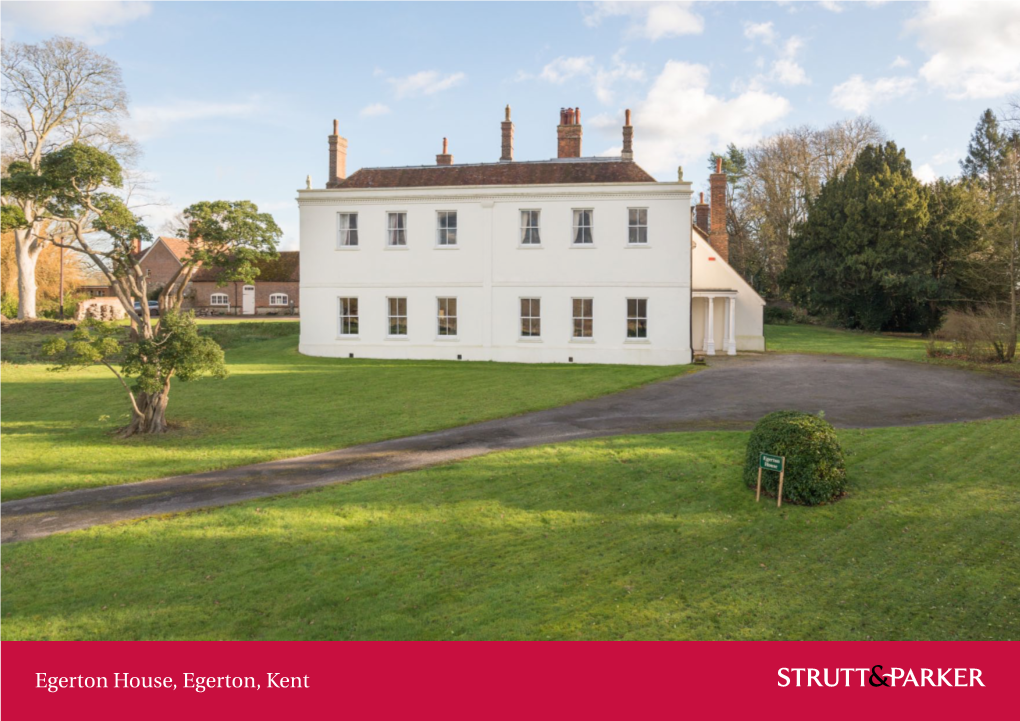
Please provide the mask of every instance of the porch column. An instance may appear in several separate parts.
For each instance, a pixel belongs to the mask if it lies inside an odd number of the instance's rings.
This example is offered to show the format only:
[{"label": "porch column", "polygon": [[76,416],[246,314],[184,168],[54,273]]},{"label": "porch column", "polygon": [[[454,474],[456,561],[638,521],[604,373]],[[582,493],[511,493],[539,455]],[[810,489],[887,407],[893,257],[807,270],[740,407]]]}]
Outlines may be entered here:
[{"label": "porch column", "polygon": [[731,296],[727,299],[728,317],[728,327],[727,350],[727,355],[736,355],[735,326],[736,298]]},{"label": "porch column", "polygon": [[706,332],[705,351],[707,355],[715,355],[714,326],[714,300],[713,296],[707,296],[707,319]]}]

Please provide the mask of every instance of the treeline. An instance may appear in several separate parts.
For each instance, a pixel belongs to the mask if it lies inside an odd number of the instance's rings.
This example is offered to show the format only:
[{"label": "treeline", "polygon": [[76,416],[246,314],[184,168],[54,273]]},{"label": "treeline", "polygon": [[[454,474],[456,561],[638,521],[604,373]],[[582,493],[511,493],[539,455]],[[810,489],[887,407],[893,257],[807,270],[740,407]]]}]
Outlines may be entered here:
[{"label": "treeline", "polygon": [[983,315],[1001,337],[996,351],[1005,360],[1015,357],[1020,265],[1020,107],[1015,102],[1002,119],[989,109],[982,115],[972,137],[958,177],[922,184],[914,175],[905,151],[889,140],[871,119],[862,118],[821,129],[799,128],[782,132],[744,150],[731,145],[722,159],[729,179],[728,225],[732,264],[765,298],[790,300],[813,314],[851,329],[932,333],[942,325],[950,309]]}]

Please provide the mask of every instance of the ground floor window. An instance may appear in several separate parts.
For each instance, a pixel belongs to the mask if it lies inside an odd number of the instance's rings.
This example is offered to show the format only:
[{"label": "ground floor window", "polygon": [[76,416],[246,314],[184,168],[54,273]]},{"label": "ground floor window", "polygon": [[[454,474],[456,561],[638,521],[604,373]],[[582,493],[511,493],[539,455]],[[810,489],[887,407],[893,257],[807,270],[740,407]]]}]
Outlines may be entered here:
[{"label": "ground floor window", "polygon": [[520,301],[521,329],[520,333],[522,338],[536,338],[541,336],[541,300],[538,298],[522,298]]},{"label": "ground floor window", "polygon": [[229,305],[229,299],[227,293],[213,293],[210,297],[210,305],[217,306],[225,306]]},{"label": "ground floor window", "polygon": [[593,299],[589,298],[573,298],[573,338],[589,338],[593,337]]},{"label": "ground floor window", "polygon": [[442,297],[438,299],[438,327],[437,331],[439,336],[449,336],[454,337],[458,335],[457,322],[458,313],[457,302],[457,298],[453,297]]},{"label": "ground floor window", "polygon": [[284,306],[288,305],[288,298],[287,294],[279,293],[275,293],[270,295],[269,301],[271,306]]},{"label": "ground floor window", "polygon": [[388,334],[391,336],[407,336],[407,298],[388,298]]},{"label": "ground floor window", "polygon": [[359,328],[358,298],[354,297],[339,298],[339,334],[342,336],[358,336]]},{"label": "ground floor window", "polygon": [[629,298],[627,301],[627,338],[632,339],[642,339],[647,338],[647,299],[637,299]]}]

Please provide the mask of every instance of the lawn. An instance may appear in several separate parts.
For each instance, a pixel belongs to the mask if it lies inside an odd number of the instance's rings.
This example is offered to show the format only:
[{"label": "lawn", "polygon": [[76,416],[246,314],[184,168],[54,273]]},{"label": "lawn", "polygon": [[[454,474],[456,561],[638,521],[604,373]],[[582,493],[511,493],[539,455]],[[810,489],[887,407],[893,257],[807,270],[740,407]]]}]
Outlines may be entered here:
[{"label": "lawn", "polygon": [[845,330],[809,325],[768,325],[764,327],[767,351],[785,353],[813,353],[885,358],[919,361],[926,361],[926,341],[918,337],[907,337]]},{"label": "lawn", "polygon": [[[330,359],[304,357],[297,352],[298,324],[290,322],[204,323],[203,329],[224,343],[231,376],[223,381],[207,379],[173,385],[168,415],[174,431],[164,436],[117,440],[112,433],[128,420],[128,401],[121,387],[106,368],[56,373],[40,363],[3,363],[2,474],[0,492],[5,500],[260,462],[414,434],[566,404],[688,372],[692,367],[587,366]],[[23,360],[35,358],[43,334],[4,334],[4,343]]]},{"label": "lawn", "polygon": [[3,547],[2,639],[324,639],[505,639],[1020,640],[1020,421],[1019,417],[1000,421],[840,432],[848,458],[851,494],[836,504],[812,508],[758,503],[740,481],[745,432],[710,432],[604,439],[496,454],[446,466],[208,511],[99,528]]}]

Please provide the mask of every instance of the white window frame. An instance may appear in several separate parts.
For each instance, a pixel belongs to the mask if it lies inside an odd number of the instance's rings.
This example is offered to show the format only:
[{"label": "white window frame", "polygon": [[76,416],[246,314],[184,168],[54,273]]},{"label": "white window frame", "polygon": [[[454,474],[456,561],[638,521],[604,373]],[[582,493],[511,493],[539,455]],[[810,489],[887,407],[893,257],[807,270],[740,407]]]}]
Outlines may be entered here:
[{"label": "white window frame", "polygon": [[[359,241],[358,212],[337,212],[337,248],[341,250],[356,250],[360,248]],[[347,229],[343,229],[342,216],[354,217],[354,227],[350,229],[349,222]]]},{"label": "white window frame", "polygon": [[[387,321],[386,334],[388,338],[398,338],[402,339],[408,337],[407,296],[386,297],[386,317]],[[398,324],[401,317],[403,320],[404,333],[392,333],[394,319],[397,319]],[[400,300],[404,302],[403,314],[399,313],[399,304]],[[392,304],[395,300],[398,304],[396,314],[393,313],[393,308]]]},{"label": "white window frame", "polygon": [[[541,209],[520,209],[520,226],[519,247],[529,249],[542,247],[541,240]],[[532,242],[526,242],[527,231],[532,230],[537,241]],[[532,212],[536,217],[533,225],[530,224]],[[529,215],[526,222],[526,214]]]},{"label": "white window frame", "polygon": [[[289,298],[288,294],[284,293],[271,293],[269,297],[269,306],[285,306],[289,305]],[[284,300],[281,302],[277,302],[278,297]]]},{"label": "white window frame", "polygon": [[[454,296],[439,296],[437,299],[436,321],[437,319],[436,334],[437,338],[441,340],[453,340],[459,338],[459,307],[458,298]],[[453,322],[453,333],[443,332],[444,320],[448,328],[450,318]],[[450,313],[449,301],[453,301],[453,314]],[[446,315],[442,315],[445,311]]]},{"label": "white window frame", "polygon": [[[541,339],[541,297],[519,297],[519,339],[527,341],[536,341]],[[528,333],[524,332],[527,327]]]},{"label": "white window frame", "polygon": [[[343,338],[358,338],[360,331],[360,316],[359,299],[355,296],[338,296],[338,337]],[[347,309],[348,313],[344,314],[344,301],[354,301],[353,313],[350,312],[351,309],[349,303]],[[345,326],[349,331],[352,327],[351,319],[353,319],[353,327],[357,328],[356,333],[344,332]]]},{"label": "white window frame", "polygon": [[[647,342],[649,337],[648,328],[648,298],[626,298],[626,315],[625,336],[627,341],[632,342]],[[644,321],[644,335],[631,335],[630,325],[632,321],[639,322]],[[634,315],[631,312],[631,301],[636,303]],[[641,307],[642,302],[644,305],[644,311],[642,316]],[[634,332],[638,331],[637,325]]]},{"label": "white window frame", "polygon": [[[224,306],[229,307],[230,303],[229,300],[229,295],[226,293],[222,293],[218,292],[210,294],[210,306]],[[217,298],[218,299],[222,297],[225,302],[217,302]]]},{"label": "white window frame", "polygon": [[[407,249],[408,245],[408,215],[407,211],[387,211],[386,216],[386,248],[391,249]],[[391,217],[403,215],[403,228],[395,228],[391,227]],[[393,243],[393,233],[403,230],[403,243]]]},{"label": "white window frame", "polygon": [[[572,222],[571,247],[584,248],[589,248],[594,247],[594,209],[590,208],[572,208]],[[588,230],[588,237],[591,239],[587,242],[577,241],[578,231],[585,228]],[[577,216],[582,213],[589,213],[588,219],[589,221],[587,225],[579,224]]]},{"label": "white window frame", "polygon": [[[628,226],[627,245],[632,246],[647,247],[649,243],[648,238],[648,207],[634,207],[628,209]],[[642,236],[640,230],[644,230],[644,240],[632,240],[632,230],[638,230],[638,237]],[[636,223],[632,221],[631,214],[637,212],[639,215]],[[640,223],[640,213],[644,212],[644,223]]]},{"label": "white window frame", "polygon": [[[572,324],[571,335],[572,340],[578,342],[592,341],[594,338],[594,300],[590,297],[577,297],[571,299]],[[589,321],[589,331],[588,335],[583,335],[584,320]],[[589,315],[584,315],[584,304],[586,301],[589,305]],[[579,301],[581,304],[581,313],[579,316],[576,305]],[[578,335],[578,330],[580,326],[582,335]]]},{"label": "white window frame", "polygon": [[[453,210],[438,210],[436,213],[436,247],[440,249],[454,249],[458,247],[458,237],[457,211]],[[452,215],[454,224],[452,228],[452,232],[453,241],[450,243],[450,231],[449,220]],[[445,218],[447,225],[445,228],[441,225]]]}]

